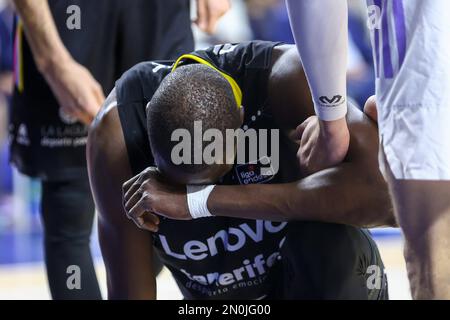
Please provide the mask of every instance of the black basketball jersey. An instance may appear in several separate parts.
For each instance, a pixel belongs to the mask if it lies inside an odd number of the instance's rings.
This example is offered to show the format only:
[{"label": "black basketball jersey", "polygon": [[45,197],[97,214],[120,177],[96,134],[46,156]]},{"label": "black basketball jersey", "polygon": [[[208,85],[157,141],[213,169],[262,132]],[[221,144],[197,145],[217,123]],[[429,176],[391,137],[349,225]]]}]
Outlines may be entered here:
[{"label": "black basketball jersey", "polygon": [[[274,285],[273,271],[280,257],[279,250],[283,242],[287,223],[220,217],[213,217],[187,221],[178,221],[162,218],[158,232],[153,235],[154,245],[163,261],[173,274],[185,298],[190,299],[256,299],[266,297]],[[270,112],[266,107],[268,81],[273,49],[277,44],[272,42],[253,41],[244,43],[219,45],[191,53],[209,62],[221,71],[231,76],[238,84],[242,91],[242,102],[245,112],[242,130],[276,129],[276,125]],[[145,108],[164,77],[171,72],[173,61],[141,63],[125,73],[116,83],[118,110],[129,158],[130,164],[133,174],[137,174],[147,167],[155,164],[148,140]],[[282,166],[272,175],[261,175],[261,160],[255,163],[236,164],[217,184],[281,183],[295,180],[284,171]]]}]

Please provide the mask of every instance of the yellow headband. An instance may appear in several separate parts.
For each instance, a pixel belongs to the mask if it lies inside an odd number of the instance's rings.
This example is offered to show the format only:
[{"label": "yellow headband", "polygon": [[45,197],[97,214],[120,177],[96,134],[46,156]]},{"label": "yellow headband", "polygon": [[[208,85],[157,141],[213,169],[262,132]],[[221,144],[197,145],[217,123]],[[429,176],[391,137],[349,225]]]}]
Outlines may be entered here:
[{"label": "yellow headband", "polygon": [[232,89],[238,108],[241,108],[242,102],[242,92],[239,86],[233,78],[227,74],[221,71],[206,60],[202,58],[192,54],[186,54],[181,56],[176,60],[176,61],[172,69],[172,72],[177,68],[182,60],[187,59],[193,60],[201,64],[206,65],[212,68],[221,74],[227,81],[230,85]]}]

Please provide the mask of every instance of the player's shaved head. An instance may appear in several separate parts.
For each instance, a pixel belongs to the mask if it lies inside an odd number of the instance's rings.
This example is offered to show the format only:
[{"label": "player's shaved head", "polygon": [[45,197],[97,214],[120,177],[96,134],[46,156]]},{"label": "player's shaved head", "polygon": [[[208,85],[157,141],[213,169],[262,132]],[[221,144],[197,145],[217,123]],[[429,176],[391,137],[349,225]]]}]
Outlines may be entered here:
[{"label": "player's shaved head", "polygon": [[[230,85],[224,77],[217,71],[207,66],[199,64],[191,64],[180,67],[166,77],[161,84],[149,103],[147,109],[147,125],[150,144],[157,166],[164,174],[170,177],[176,177],[177,181],[184,183],[201,183],[215,180],[228,171],[230,167],[224,164],[174,164],[171,158],[173,148],[177,145],[179,141],[171,141],[172,133],[178,129],[186,129],[192,138],[191,149],[191,155],[194,155],[194,121],[201,121],[203,132],[209,129],[218,129],[224,138],[226,129],[236,129],[240,127],[241,123],[240,113]],[[203,149],[209,142],[198,141],[198,145]]]}]

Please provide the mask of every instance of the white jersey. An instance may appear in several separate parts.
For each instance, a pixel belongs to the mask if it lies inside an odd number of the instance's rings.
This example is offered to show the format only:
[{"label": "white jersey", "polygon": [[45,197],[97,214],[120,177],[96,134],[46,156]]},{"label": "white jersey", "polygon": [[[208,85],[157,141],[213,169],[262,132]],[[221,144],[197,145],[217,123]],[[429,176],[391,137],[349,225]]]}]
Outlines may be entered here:
[{"label": "white jersey", "polygon": [[369,24],[371,31],[376,78],[376,90],[380,136],[387,160],[395,177],[399,179],[436,180],[450,180],[450,0],[368,0]]}]

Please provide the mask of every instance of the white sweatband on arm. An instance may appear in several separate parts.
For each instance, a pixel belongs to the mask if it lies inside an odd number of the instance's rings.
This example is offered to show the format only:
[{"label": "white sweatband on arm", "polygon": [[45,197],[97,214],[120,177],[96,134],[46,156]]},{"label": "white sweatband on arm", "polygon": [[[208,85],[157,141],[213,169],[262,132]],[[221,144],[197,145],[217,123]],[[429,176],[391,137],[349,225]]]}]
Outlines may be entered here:
[{"label": "white sweatband on arm", "polygon": [[210,217],[213,215],[209,211],[207,205],[207,201],[209,196],[213,189],[214,189],[215,185],[187,185],[187,199],[189,212],[192,218],[195,219],[205,217]]},{"label": "white sweatband on arm", "polygon": [[347,0],[286,0],[292,30],[305,73],[310,87],[316,114],[320,120],[333,121],[345,117],[347,110],[347,99],[346,83],[348,35],[348,13]]}]

